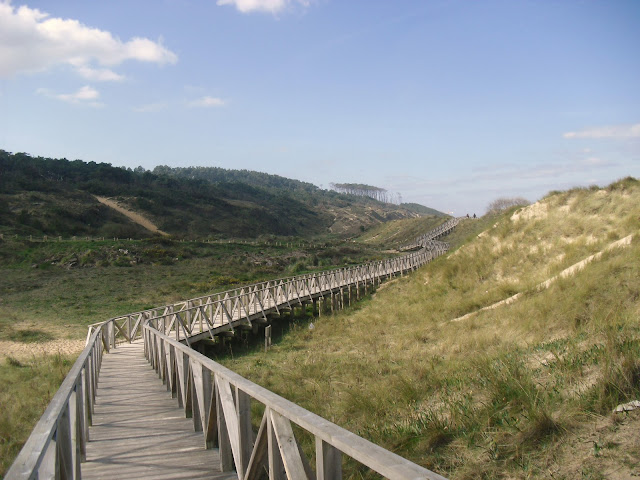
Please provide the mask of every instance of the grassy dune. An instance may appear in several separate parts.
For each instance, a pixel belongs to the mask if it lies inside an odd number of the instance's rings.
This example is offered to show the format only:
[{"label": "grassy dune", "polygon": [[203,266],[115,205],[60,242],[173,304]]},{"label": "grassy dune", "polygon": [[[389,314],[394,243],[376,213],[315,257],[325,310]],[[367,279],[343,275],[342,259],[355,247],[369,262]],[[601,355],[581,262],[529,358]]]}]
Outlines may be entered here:
[{"label": "grassy dune", "polygon": [[[236,371],[335,422],[440,473],[455,478],[624,478],[640,470],[639,414],[611,415],[614,406],[640,397],[640,242],[636,236],[629,247],[610,251],[571,278],[556,281],[548,290],[538,291],[534,286],[624,236],[638,232],[640,213],[640,184],[631,178],[604,189],[579,189],[551,195],[540,203],[495,217],[463,221],[447,240],[461,247],[411,275],[386,283],[377,292],[348,311],[314,320],[316,328],[310,332],[304,320],[294,324],[268,354],[255,352],[222,360]],[[40,348],[53,342],[83,340],[87,324],[123,313],[253,281],[379,258],[377,250],[424,233],[426,218],[366,233],[360,243],[331,246],[322,250],[236,245],[197,244],[160,241],[62,243],[1,242],[0,345],[23,345],[32,355],[3,357],[0,362],[0,475],[6,470],[74,360],[64,349],[41,355]],[[479,313],[464,321],[451,321],[519,292],[525,293],[515,304]],[[347,466],[354,479],[360,477],[356,466]]]},{"label": "grassy dune", "polygon": [[[352,310],[316,321],[312,332],[301,324],[267,354],[258,352],[224,361],[229,367],[293,401],[416,462],[452,478],[624,478],[640,471],[639,441],[640,413],[611,414],[616,405],[640,398],[640,240],[636,236],[629,247],[612,250],[571,277],[556,282],[541,292],[534,286],[624,236],[638,232],[640,213],[640,183],[628,178],[605,189],[579,189],[552,195],[530,207],[505,213],[473,241],[411,275],[392,282]],[[451,320],[522,291],[525,295],[514,304],[481,313],[461,322]]]},{"label": "grassy dune", "polygon": [[357,238],[357,242],[367,245],[378,245],[397,248],[397,247],[411,243],[418,237],[426,233],[446,221],[447,217],[429,215],[417,218],[395,220],[374,226]]}]

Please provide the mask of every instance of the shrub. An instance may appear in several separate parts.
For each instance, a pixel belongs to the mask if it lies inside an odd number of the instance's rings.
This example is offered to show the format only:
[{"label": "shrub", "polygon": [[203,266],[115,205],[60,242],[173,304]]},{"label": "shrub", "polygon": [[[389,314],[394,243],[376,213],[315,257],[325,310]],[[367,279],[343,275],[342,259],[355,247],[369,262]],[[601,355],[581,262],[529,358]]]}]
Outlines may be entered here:
[{"label": "shrub", "polygon": [[510,208],[517,206],[528,206],[531,202],[526,199],[522,197],[502,197],[495,200],[488,205],[487,210],[487,214],[497,214],[502,212]]}]

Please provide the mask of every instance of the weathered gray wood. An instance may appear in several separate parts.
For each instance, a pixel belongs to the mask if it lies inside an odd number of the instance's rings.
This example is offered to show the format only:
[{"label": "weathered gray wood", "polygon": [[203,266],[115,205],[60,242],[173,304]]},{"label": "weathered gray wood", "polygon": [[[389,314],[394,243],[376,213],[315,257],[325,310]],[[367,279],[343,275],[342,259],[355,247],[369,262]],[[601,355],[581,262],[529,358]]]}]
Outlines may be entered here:
[{"label": "weathered gray wood", "polygon": [[98,391],[94,426],[91,428],[92,440],[87,446],[87,462],[82,465],[83,479],[110,479],[114,478],[139,479],[226,479],[235,477],[219,473],[217,451],[203,449],[202,434],[193,432],[190,419],[184,418],[183,411],[144,361],[141,344],[122,345],[105,358]]},{"label": "weathered gray wood", "polygon": [[220,377],[216,376],[215,381],[219,394],[220,402],[224,416],[227,434],[228,436],[236,469],[240,477],[244,477],[244,472],[240,447],[240,429],[237,411],[229,382]]},{"label": "weathered gray wood", "polygon": [[[60,470],[60,462],[65,462],[65,470],[68,471],[74,459],[69,457],[76,448],[71,437],[69,417],[69,402],[76,387],[89,358],[93,356],[102,340],[101,328],[97,328],[91,336],[85,348],[72,367],[60,388],[56,393],[22,449],[5,475],[5,479],[31,478],[35,472],[42,471],[43,475]],[[84,396],[80,395],[80,400],[84,402]],[[74,405],[77,400],[74,396]],[[55,448],[51,448],[55,443]]]},{"label": "weathered gray wood", "polygon": [[[329,299],[332,312],[352,302],[352,288],[357,298],[361,282],[365,293],[368,287],[372,290],[384,280],[413,270],[445,252],[448,246],[434,240],[455,227],[456,218],[429,233],[431,239],[423,243],[421,251],[393,259],[311,275],[275,280],[121,316],[90,326],[87,345],[6,476],[10,479],[31,476],[38,471],[45,475],[52,473],[61,478],[77,475],[89,433],[87,429],[94,419],[100,370],[103,362],[103,350],[116,353],[123,341],[130,342],[139,335],[144,338],[144,354],[166,385],[166,389],[175,394],[187,417],[192,415],[195,428],[205,430],[205,441],[208,446],[216,436],[211,434],[211,426],[218,426],[218,439],[228,438],[220,444],[223,451],[226,445],[241,473],[246,467],[248,452],[248,423],[242,424],[244,416],[240,412],[240,403],[252,398],[266,405],[269,410],[282,417],[275,429],[272,421],[267,421],[268,443],[284,438],[273,431],[292,421],[308,431],[327,444],[390,478],[442,478],[359,438],[248,382],[237,378],[182,345],[178,341],[189,343],[205,336],[234,331],[234,326],[252,326],[252,321],[265,320],[274,313],[293,312],[295,306]],[[206,381],[214,371],[218,387],[211,385],[211,389],[219,392],[210,403]],[[289,468],[300,467],[292,450],[287,449]],[[278,462],[281,454],[268,447],[270,463]],[[160,335],[151,331],[149,324],[167,335]],[[241,390],[246,397],[236,396]]]},{"label": "weathered gray wood", "polygon": [[235,391],[235,401],[237,413],[239,433],[240,455],[240,460],[242,467],[242,472],[246,472],[250,460],[253,447],[253,438],[254,436],[251,421],[251,397],[240,389],[236,388]]},{"label": "weathered gray wood", "polygon": [[204,416],[205,418],[204,407],[204,399],[202,371],[202,365],[198,363],[195,359],[191,358],[189,360],[190,376],[190,384],[192,403],[192,416],[194,431],[198,432],[203,430]]},{"label": "weathered gray wood", "polygon": [[268,430],[267,423],[268,411],[265,409],[255,442],[246,471],[245,478],[244,480],[256,480],[260,477],[263,466],[266,465],[267,460],[268,438],[267,440]]},{"label": "weathered gray wood", "polygon": [[220,471],[233,471],[233,454],[228,431],[220,394],[220,390],[217,382],[215,382],[216,412],[217,416],[218,438],[218,443],[220,462]]},{"label": "weathered gray wood", "polygon": [[270,409],[270,415],[273,426],[274,432],[278,445],[286,473],[288,479],[307,479],[307,475],[301,458],[299,449],[289,420]]},{"label": "weathered gray wood", "polygon": [[[346,455],[388,478],[393,479],[408,479],[419,478],[435,480],[443,480],[443,477],[411,462],[368,441],[350,432],[255,384],[208,358],[180,343],[172,340],[173,347],[187,355],[193,357],[206,368],[215,373],[216,377],[243,391],[275,412],[301,427]],[[268,440],[273,441],[277,444],[269,444],[268,455],[270,467],[281,462],[276,439],[270,435],[275,435],[270,426]],[[153,335],[165,338],[169,338],[146,327]]]},{"label": "weathered gray wood", "polygon": [[203,384],[204,412],[205,414],[203,423],[204,431],[205,448],[212,448],[217,446],[217,417],[216,402],[214,397],[215,393],[215,386],[212,377],[211,371],[201,365],[202,371]]},{"label": "weathered gray wood", "polygon": [[71,435],[70,414],[70,405],[68,402],[63,410],[62,414],[58,421],[56,435],[57,456],[56,475],[57,478],[74,478],[73,453],[73,447]]},{"label": "weathered gray wood", "polygon": [[286,480],[286,474],[278,445],[277,435],[273,425],[270,408],[266,407],[265,414],[267,418],[267,439],[269,480]]},{"label": "weathered gray wood", "polygon": [[334,447],[316,436],[316,472],[317,480],[340,480],[342,477],[342,462],[341,453]]}]

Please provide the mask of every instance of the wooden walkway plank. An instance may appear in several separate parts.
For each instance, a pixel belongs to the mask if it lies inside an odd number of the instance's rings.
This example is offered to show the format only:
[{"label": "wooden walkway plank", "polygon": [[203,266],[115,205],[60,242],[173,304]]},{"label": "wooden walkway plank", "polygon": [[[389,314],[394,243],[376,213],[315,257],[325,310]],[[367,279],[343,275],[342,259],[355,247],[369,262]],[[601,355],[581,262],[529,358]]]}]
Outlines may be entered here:
[{"label": "wooden walkway plank", "polygon": [[194,431],[192,420],[184,417],[184,412],[144,358],[142,341],[138,341],[131,344],[123,344],[104,357],[100,375],[92,426],[89,431],[90,439],[87,445],[87,462],[82,464],[82,477],[89,480],[96,479],[223,479],[238,478],[234,472],[220,473],[218,451],[213,449],[207,450],[203,447],[202,433]]}]

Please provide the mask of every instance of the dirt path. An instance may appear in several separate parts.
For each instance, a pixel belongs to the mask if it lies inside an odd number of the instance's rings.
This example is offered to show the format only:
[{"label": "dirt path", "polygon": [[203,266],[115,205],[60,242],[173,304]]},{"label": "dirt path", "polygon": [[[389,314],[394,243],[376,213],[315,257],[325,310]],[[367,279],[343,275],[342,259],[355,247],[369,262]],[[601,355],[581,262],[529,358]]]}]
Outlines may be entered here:
[{"label": "dirt path", "polygon": [[158,233],[165,236],[169,235],[160,229],[153,223],[151,221],[140,214],[132,211],[119,205],[118,203],[105,197],[94,196],[99,202],[115,210],[124,215],[134,222],[154,233]]},{"label": "dirt path", "polygon": [[[633,235],[628,236],[609,245],[604,250],[592,255],[577,263],[567,268],[558,274],[543,282],[536,287],[539,291],[550,287],[550,285],[560,278],[565,278],[572,275],[581,270],[589,263],[600,258],[604,252],[616,248],[630,246]],[[460,317],[450,320],[452,322],[456,322],[464,320],[480,312],[497,308],[503,305],[507,305],[514,302],[524,294],[518,293],[508,298]]]}]

